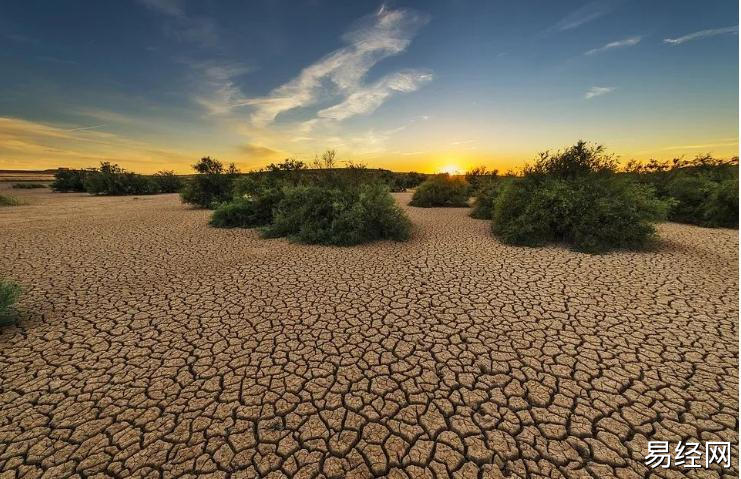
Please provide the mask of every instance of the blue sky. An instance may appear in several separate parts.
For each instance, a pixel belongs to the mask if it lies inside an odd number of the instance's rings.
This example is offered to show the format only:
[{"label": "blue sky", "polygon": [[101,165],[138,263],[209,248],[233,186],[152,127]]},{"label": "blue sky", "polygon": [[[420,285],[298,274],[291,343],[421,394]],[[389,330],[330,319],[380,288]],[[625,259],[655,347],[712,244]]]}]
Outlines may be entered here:
[{"label": "blue sky", "polygon": [[451,165],[461,169],[480,164],[502,169],[518,166],[542,150],[564,147],[580,138],[602,143],[625,159],[669,158],[709,151],[725,157],[738,151],[738,3],[726,1],[525,1],[325,2],[140,0],[128,2],[5,2],[0,5],[0,63],[0,168],[43,168],[61,166],[91,166],[108,159],[136,171],[148,172],[168,168],[183,172],[201,155],[213,155],[249,170],[288,156],[308,160],[328,147],[336,149],[340,158],[398,170],[435,171]]}]

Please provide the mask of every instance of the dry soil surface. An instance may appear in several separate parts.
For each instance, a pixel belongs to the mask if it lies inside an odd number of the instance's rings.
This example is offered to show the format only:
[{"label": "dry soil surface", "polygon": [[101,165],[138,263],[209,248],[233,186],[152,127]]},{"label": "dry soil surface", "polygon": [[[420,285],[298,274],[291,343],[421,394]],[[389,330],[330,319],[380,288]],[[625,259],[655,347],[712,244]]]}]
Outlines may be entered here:
[{"label": "dry soil surface", "polygon": [[[407,209],[416,229],[407,243],[382,242],[350,248],[308,246],[260,239],[255,231],[209,229],[208,213],[181,205],[176,195],[103,198],[36,191],[13,191],[30,205],[0,209],[0,275],[13,277],[24,286],[21,324],[0,330],[0,478],[29,477],[411,477],[616,477],[738,475],[738,232],[669,224],[660,226],[663,248],[654,252],[588,256],[557,247],[533,249],[504,246],[489,234],[487,222],[470,219],[465,209]],[[648,440],[733,442],[733,465],[728,470],[648,469],[644,464]]]}]

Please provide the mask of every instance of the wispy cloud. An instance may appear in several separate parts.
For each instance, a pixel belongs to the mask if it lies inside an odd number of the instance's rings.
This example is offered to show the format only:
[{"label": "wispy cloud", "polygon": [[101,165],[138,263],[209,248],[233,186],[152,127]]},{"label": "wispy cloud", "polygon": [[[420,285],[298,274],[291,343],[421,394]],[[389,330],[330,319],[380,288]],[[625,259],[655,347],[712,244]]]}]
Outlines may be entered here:
[{"label": "wispy cloud", "polygon": [[703,30],[692,33],[676,38],[668,38],[664,39],[664,43],[675,45],[678,45],[690,41],[703,38],[725,34],[738,34],[739,29],[738,25],[735,26]]},{"label": "wispy cloud", "polygon": [[212,18],[204,16],[195,16],[187,14],[183,0],[139,0],[139,2],[150,9],[170,18],[170,22],[165,25],[165,33],[170,36],[180,41],[185,41],[198,44],[205,47],[214,47],[219,45],[220,41],[219,29],[217,24]]},{"label": "wispy cloud", "polygon": [[98,129],[102,128],[106,126],[105,124],[99,124],[101,125],[96,125],[84,127],[79,127],[63,130],[64,131],[71,132],[89,130]]},{"label": "wispy cloud", "polygon": [[339,104],[319,111],[317,115],[322,118],[341,120],[357,115],[374,111],[393,94],[411,92],[416,90],[423,84],[432,80],[432,74],[415,70],[410,70],[387,75],[368,87],[360,87]]},{"label": "wispy cloud", "polygon": [[[265,97],[250,99],[232,106],[251,105],[254,109],[251,118],[254,125],[263,126],[273,122],[280,113],[293,109],[314,104],[323,96],[338,95],[345,98],[341,103],[321,111],[320,116],[324,118],[342,119],[377,108],[391,93],[412,91],[431,78],[430,73],[412,70],[390,74],[370,86],[364,85],[364,79],[369,70],[380,61],[390,56],[400,54],[406,50],[417,30],[428,21],[427,17],[411,10],[402,9],[392,10],[381,8],[377,13],[362,19],[342,37],[347,45],[332,52],[315,63],[304,68],[296,78],[277,88]],[[332,88],[327,92],[327,83]]]},{"label": "wispy cloud", "polygon": [[687,145],[669,146],[660,149],[663,150],[672,150],[695,149],[702,149],[715,147],[734,146],[738,145],[738,140],[720,140],[722,141],[712,143],[696,144]]},{"label": "wispy cloud", "polygon": [[595,0],[571,12],[550,28],[549,30],[564,31],[573,29],[597,19],[612,11],[619,2],[616,0]]},{"label": "wispy cloud", "polygon": [[207,110],[208,114],[221,114],[228,113],[236,105],[244,104],[247,100],[242,93],[236,82],[238,77],[247,73],[250,69],[244,64],[233,62],[222,62],[212,61],[198,62],[184,61],[200,75],[203,81],[202,92],[195,96],[195,101]]},{"label": "wispy cloud", "polygon": [[589,99],[607,94],[615,90],[615,87],[605,87],[593,86],[586,92],[584,98],[588,100]]},{"label": "wispy cloud", "polygon": [[604,52],[609,50],[637,45],[641,40],[641,36],[634,36],[625,39],[608,43],[601,47],[592,49],[585,52],[585,55],[592,55]]}]

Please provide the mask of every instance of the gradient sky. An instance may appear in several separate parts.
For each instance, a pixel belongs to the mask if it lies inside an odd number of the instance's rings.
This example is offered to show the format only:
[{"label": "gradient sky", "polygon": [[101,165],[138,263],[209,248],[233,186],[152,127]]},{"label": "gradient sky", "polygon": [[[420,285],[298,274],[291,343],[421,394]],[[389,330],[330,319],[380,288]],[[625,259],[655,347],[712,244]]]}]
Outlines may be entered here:
[{"label": "gradient sky", "polygon": [[433,172],[449,166],[463,170],[479,164],[502,170],[520,166],[541,150],[563,148],[581,138],[603,144],[623,159],[669,158],[711,152],[724,158],[738,153],[738,3],[734,1],[625,0],[569,1],[429,1],[411,2],[151,0],[104,2],[30,0],[0,3],[0,170],[95,166],[104,159],[144,174],[165,168],[185,173],[200,156],[211,155],[249,170],[289,156],[308,161],[327,148],[337,149],[338,158],[396,170]]}]

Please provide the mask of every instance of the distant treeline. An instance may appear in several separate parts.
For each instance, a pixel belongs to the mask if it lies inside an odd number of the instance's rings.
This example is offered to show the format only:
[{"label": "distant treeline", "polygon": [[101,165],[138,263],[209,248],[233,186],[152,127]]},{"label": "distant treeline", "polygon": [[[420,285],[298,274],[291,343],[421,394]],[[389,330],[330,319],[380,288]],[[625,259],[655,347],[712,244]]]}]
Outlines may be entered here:
[{"label": "distant treeline", "polygon": [[[425,180],[428,175],[414,172],[400,173],[382,169],[372,169],[356,164],[351,163],[345,168],[334,167],[333,152],[329,162],[310,165],[290,158],[278,163],[272,163],[262,170],[245,173],[240,172],[234,164],[224,167],[220,162],[207,157],[197,165],[211,165],[212,171],[196,171],[197,175],[177,175],[172,171],[161,171],[152,175],[144,175],[131,172],[109,162],[102,162],[98,168],[71,169],[63,168],[56,170],[51,188],[58,192],[85,192],[97,195],[139,195],[182,192],[187,202],[204,207],[210,207],[214,202],[219,203],[231,197],[234,179],[245,177],[250,177],[258,181],[268,178],[284,181],[294,184],[312,184],[317,182],[343,184],[348,182],[357,184],[378,181],[385,184],[392,192],[400,192],[415,187]],[[204,182],[214,182],[205,186]]]},{"label": "distant treeline", "polygon": [[176,193],[183,187],[183,179],[171,171],[161,171],[152,175],[142,175],[127,171],[115,164],[108,162],[102,162],[99,168],[74,169],[60,168],[54,175],[54,180],[50,187],[56,192],[85,192],[98,195],[141,195],[163,193]]}]

